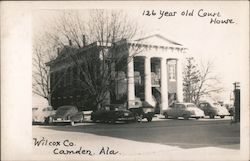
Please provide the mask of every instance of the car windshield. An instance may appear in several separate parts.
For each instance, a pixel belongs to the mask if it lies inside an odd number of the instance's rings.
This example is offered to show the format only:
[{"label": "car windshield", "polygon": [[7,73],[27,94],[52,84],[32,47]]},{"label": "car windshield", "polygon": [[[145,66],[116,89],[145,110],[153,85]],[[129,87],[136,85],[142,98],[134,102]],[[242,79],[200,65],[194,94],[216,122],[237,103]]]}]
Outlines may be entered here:
[{"label": "car windshield", "polygon": [[213,106],[217,108],[223,107],[218,103],[213,103]]},{"label": "car windshield", "polygon": [[57,115],[63,115],[69,112],[70,113],[77,113],[78,111],[78,109],[74,106],[62,106],[58,108],[56,112]]}]

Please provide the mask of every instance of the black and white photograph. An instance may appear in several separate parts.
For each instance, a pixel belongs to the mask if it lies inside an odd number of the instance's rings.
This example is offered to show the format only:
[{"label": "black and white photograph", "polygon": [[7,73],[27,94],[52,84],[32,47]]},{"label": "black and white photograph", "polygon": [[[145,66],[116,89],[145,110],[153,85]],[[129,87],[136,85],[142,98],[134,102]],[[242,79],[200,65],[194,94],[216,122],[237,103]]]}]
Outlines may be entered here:
[{"label": "black and white photograph", "polygon": [[118,1],[94,1],[1,2],[1,88],[2,107],[1,112],[1,160],[224,160],[249,160],[249,1],[200,1]]}]

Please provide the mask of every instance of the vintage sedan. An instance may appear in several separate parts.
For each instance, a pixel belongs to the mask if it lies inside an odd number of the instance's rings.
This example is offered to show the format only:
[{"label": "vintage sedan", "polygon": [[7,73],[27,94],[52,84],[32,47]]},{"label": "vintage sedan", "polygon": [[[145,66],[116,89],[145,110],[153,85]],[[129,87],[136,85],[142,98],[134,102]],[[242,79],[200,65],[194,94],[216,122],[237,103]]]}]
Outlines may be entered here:
[{"label": "vintage sedan", "polygon": [[110,123],[115,123],[119,121],[120,122],[131,122],[135,121],[135,117],[134,117],[133,113],[128,110],[122,105],[108,105],[104,107],[103,107],[100,109],[91,113],[91,119],[93,122],[97,122],[97,121],[101,122]]},{"label": "vintage sedan", "polygon": [[135,118],[136,116],[137,121],[141,121],[142,119],[146,118],[148,122],[151,122],[155,114],[155,108],[147,102],[145,101],[137,101],[136,103],[135,101],[135,106],[128,109],[134,114]]},{"label": "vintage sedan", "polygon": [[216,116],[220,116],[222,118],[226,117],[224,116],[229,116],[230,114],[226,108],[227,107],[222,106],[218,103],[214,102],[213,103],[205,101],[201,102],[200,102],[198,107],[204,111],[205,115],[211,117],[209,118],[214,118]]},{"label": "vintage sedan", "polygon": [[182,117],[186,120],[188,120],[190,118],[197,118],[195,119],[203,118],[205,116],[203,111],[198,108],[195,104],[191,103],[175,103],[165,111],[164,111],[163,115],[164,113],[165,118],[177,118]]},{"label": "vintage sedan", "polygon": [[32,124],[40,123],[44,124],[48,118],[50,116],[54,115],[56,111],[54,110],[53,109],[51,106],[47,106],[49,107],[40,108],[36,107],[32,108]]},{"label": "vintage sedan", "polygon": [[47,121],[49,124],[59,122],[68,122],[72,124],[70,125],[74,125],[75,122],[83,122],[84,120],[84,114],[81,110],[80,113],[77,108],[77,107],[69,105],[67,107],[67,105],[65,106],[61,106],[59,107],[54,115],[49,117]]}]

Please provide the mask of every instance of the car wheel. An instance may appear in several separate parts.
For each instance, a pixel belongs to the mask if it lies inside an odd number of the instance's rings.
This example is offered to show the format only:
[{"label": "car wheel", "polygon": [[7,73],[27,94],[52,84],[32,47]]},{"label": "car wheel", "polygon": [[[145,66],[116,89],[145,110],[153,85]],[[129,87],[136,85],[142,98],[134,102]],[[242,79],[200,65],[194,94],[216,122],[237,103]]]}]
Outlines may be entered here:
[{"label": "car wheel", "polygon": [[111,119],[110,123],[111,121],[111,124],[115,124],[115,119]]},{"label": "car wheel", "polygon": [[197,117],[196,117],[197,120],[201,118]]},{"label": "car wheel", "polygon": [[166,120],[167,118],[168,120],[168,114],[166,113],[164,115]]},{"label": "car wheel", "polygon": [[137,115],[136,118],[137,118],[137,122],[142,122],[143,116],[141,115]]},{"label": "car wheel", "polygon": [[51,125],[53,122],[53,118],[52,117],[48,117],[46,118],[45,119],[44,124]]},{"label": "car wheel", "polygon": [[149,122],[153,121],[152,120],[152,117],[148,117],[147,120]]},{"label": "car wheel", "polygon": [[48,121],[48,119],[47,121],[48,117],[46,117],[40,122],[44,125],[46,125]]},{"label": "car wheel", "polygon": [[220,116],[220,118],[224,118],[226,116]]},{"label": "car wheel", "polygon": [[71,121],[71,126],[74,126],[75,122],[74,124],[74,121]]},{"label": "car wheel", "polygon": [[209,115],[210,119],[213,119],[215,117],[214,114],[210,113]]},{"label": "car wheel", "polygon": [[186,115],[183,115],[184,120],[188,120],[189,119],[188,115],[184,114]]}]

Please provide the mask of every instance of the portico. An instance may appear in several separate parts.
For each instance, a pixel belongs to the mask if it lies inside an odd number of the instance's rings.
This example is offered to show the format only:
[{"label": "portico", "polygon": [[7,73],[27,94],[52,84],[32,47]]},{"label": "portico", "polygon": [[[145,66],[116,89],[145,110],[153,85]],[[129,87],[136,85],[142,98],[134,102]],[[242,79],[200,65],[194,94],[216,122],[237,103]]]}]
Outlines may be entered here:
[{"label": "portico", "polygon": [[[183,102],[183,91],[182,86],[183,82],[182,77],[182,61],[184,54],[187,50],[182,45],[172,41],[165,38],[160,35],[156,34],[133,42],[128,42],[133,46],[140,45],[142,49],[140,53],[133,54],[133,49],[130,49],[128,54],[129,56],[127,69],[128,89],[128,93],[127,98],[129,107],[133,106],[136,98],[135,89],[135,72],[134,68],[135,64],[135,60],[139,57],[143,59],[144,63],[143,75],[141,75],[144,79],[144,100],[150,104],[154,106],[156,105],[156,101],[153,97],[152,90],[153,87],[160,89],[161,97],[160,106],[161,104],[161,110],[167,110],[169,103],[169,92],[171,84],[174,84],[178,103],[179,102]],[[159,84],[154,86],[152,80],[159,77]],[[155,72],[151,71],[153,60],[158,60],[154,62],[156,70]],[[173,64],[169,64],[170,61]]]}]

